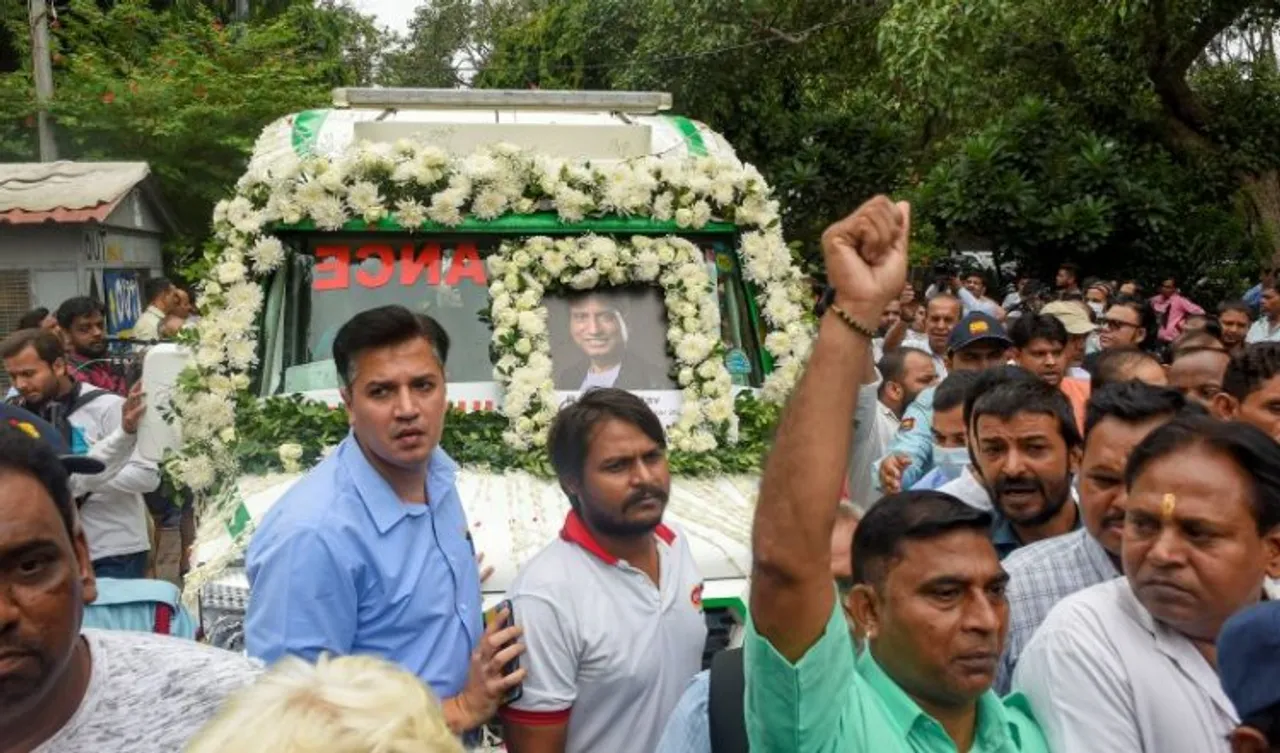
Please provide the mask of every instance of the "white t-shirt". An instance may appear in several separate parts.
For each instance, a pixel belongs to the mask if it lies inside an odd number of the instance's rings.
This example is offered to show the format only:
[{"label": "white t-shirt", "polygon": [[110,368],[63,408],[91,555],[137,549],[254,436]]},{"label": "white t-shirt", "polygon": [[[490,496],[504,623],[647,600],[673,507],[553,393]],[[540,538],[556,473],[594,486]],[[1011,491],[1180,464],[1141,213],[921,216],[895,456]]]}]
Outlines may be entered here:
[{"label": "white t-shirt", "polygon": [[707,632],[702,606],[702,580],[683,532],[661,525],[655,532],[660,563],[659,584],[625,561],[612,558],[591,536],[576,515],[571,513],[562,534],[523,567],[510,589],[516,622],[524,628],[527,652],[521,661],[528,671],[521,698],[502,711],[506,722],[533,726],[568,723],[565,753],[648,753],[656,748],[668,719],[692,677],[700,670]]},{"label": "white t-shirt", "polygon": [[[148,514],[143,495],[157,489],[161,483],[158,466],[138,454],[135,447],[131,457],[116,472],[77,477],[76,490],[92,492],[80,508],[80,517],[88,542],[92,560],[144,552],[151,549],[147,521]],[[71,413],[68,420],[92,448],[115,437],[121,426],[121,411],[124,399],[114,394],[105,394]],[[87,385],[81,385],[81,395],[104,391]],[[91,450],[89,455],[100,456]]]},{"label": "white t-shirt", "polygon": [[253,682],[261,671],[259,663],[244,656],[183,639],[137,632],[84,630],[93,662],[87,692],[75,714],[57,734],[35,749],[34,753],[169,753],[182,750],[190,740],[218,711],[227,695]]}]

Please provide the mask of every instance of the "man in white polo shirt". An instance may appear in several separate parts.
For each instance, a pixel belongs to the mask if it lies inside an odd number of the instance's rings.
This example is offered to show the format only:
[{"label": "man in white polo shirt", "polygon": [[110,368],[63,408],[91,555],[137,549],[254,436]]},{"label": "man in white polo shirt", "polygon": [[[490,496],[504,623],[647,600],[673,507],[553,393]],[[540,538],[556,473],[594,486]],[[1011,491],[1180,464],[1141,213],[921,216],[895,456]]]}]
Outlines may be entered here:
[{"label": "man in white polo shirt", "polygon": [[527,648],[523,661],[528,673],[520,698],[502,711],[507,747],[513,753],[651,753],[659,741],[667,719],[693,675],[699,671],[707,633],[701,603],[702,581],[683,533],[662,523],[670,487],[665,438],[659,419],[642,400],[623,390],[592,389],[559,411],[547,441],[553,465],[572,506],[560,536],[522,568],[510,591],[516,621],[524,628]]}]

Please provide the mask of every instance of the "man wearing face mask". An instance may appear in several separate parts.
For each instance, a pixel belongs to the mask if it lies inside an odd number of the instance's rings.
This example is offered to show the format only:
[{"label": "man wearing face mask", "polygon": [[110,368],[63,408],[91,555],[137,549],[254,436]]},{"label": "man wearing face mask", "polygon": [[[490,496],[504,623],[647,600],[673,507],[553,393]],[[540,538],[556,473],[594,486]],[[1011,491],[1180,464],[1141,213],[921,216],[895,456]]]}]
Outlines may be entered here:
[{"label": "man wearing face mask", "polygon": [[[964,402],[969,392],[980,377],[981,372],[966,371],[950,374],[933,392],[933,420],[932,424],[933,444],[932,455],[934,468],[912,487],[913,490],[936,490],[941,489],[967,474],[970,461],[967,446],[967,434],[963,414]],[[970,501],[963,496],[956,494],[964,501]],[[982,484],[975,482],[980,491]],[[984,508],[991,509],[988,501]]]},{"label": "man wearing face mask", "polygon": [[864,386],[858,398],[866,404],[859,406],[855,428],[855,439],[848,469],[848,498],[863,510],[875,501],[873,465],[875,460],[883,454],[899,429],[903,414],[921,392],[933,385],[938,379],[930,353],[914,348],[902,348],[881,358],[878,364],[879,382]]}]

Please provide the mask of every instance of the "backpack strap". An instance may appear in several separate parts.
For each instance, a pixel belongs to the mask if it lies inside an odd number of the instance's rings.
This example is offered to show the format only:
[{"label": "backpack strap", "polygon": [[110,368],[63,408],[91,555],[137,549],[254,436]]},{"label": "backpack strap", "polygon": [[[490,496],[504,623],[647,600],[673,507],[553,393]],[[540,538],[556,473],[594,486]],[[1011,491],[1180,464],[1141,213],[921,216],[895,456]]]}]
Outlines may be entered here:
[{"label": "backpack strap", "polygon": [[[69,405],[66,414],[68,416],[73,415],[79,409],[100,398],[114,394],[96,387],[87,391],[80,385],[77,389],[79,393]],[[77,383],[81,385],[84,383]]]},{"label": "backpack strap", "polygon": [[742,648],[722,650],[713,656],[710,669],[708,711],[712,753],[749,753],[745,722],[745,681]]},{"label": "backpack strap", "polygon": [[155,610],[154,633],[164,635],[170,635],[174,613],[174,609],[170,604],[163,602],[158,602],[155,606]]}]

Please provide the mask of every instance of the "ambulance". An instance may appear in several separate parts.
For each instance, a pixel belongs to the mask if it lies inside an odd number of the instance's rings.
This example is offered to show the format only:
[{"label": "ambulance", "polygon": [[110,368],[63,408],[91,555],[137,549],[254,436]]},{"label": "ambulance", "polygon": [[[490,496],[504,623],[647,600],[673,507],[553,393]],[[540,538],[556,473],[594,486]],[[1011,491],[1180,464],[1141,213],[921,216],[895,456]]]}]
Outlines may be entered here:
[{"label": "ambulance", "polygon": [[[297,250],[266,284],[258,383],[261,396],[296,394],[336,406],[341,404],[330,351],[336,330],[355,313],[380,305],[401,304],[430,313],[447,329],[453,343],[447,366],[449,400],[461,411],[494,411],[502,400],[489,347],[492,331],[483,316],[490,302],[485,258],[507,239],[535,236],[680,236],[700,248],[718,292],[725,359],[736,390],[759,390],[772,369],[758,291],[746,281],[738,254],[739,228],[730,222],[711,221],[695,231],[637,216],[593,216],[567,223],[552,211],[481,220],[469,216],[445,232],[409,232],[389,220],[355,229],[321,230],[308,222],[273,229]],[[428,143],[455,155],[468,155],[491,144],[511,144],[543,154],[602,163],[653,156],[737,158],[727,140],[704,124],[670,113],[671,96],[663,93],[376,89],[335,90],[332,107],[291,114],[268,126],[255,145],[250,170],[296,155],[337,155],[361,142],[393,144],[406,138]],[[705,657],[733,643],[745,621],[752,518],[758,475],[711,478],[674,476],[666,517],[686,533],[705,582],[702,598],[709,630]],[[524,473],[505,473],[463,466],[457,480],[476,548],[495,571],[484,585],[486,609],[501,598],[523,564],[560,533],[569,505],[557,482]],[[243,618],[250,595],[242,560],[245,535],[300,477],[298,473],[240,478],[243,513],[219,530],[202,529],[193,561],[220,565],[198,588],[199,621],[211,643],[233,649],[243,648]]]}]

